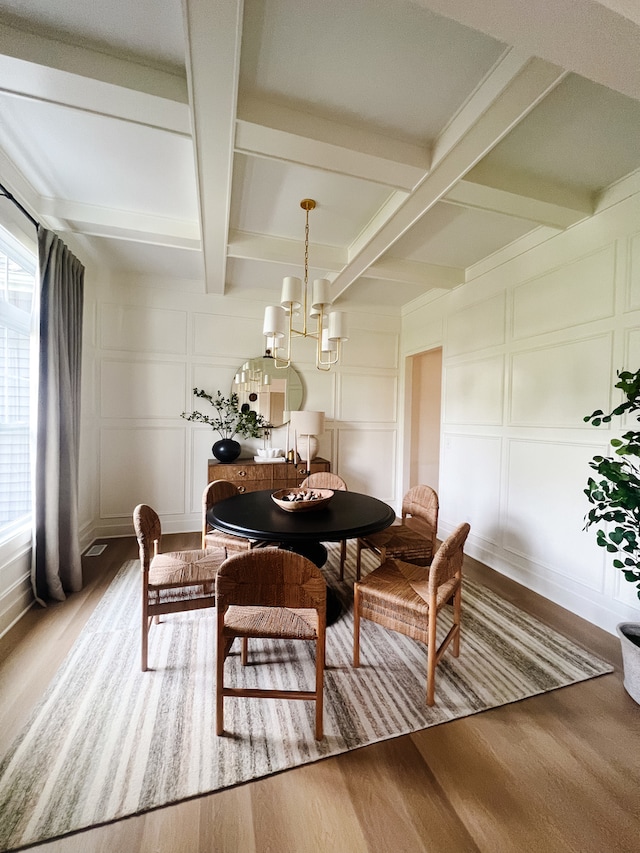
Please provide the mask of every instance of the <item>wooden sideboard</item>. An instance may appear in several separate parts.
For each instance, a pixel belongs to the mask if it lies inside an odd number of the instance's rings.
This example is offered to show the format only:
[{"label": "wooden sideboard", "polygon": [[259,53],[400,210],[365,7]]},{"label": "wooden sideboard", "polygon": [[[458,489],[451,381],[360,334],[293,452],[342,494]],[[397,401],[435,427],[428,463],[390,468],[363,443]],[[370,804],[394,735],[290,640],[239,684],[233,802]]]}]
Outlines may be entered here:
[{"label": "wooden sideboard", "polygon": [[[262,490],[298,487],[306,477],[306,463],[302,462],[295,464],[284,462],[271,463],[267,462],[263,463],[252,460],[239,460],[230,464],[222,464],[211,458],[208,462],[208,482],[218,479],[224,479],[234,483],[240,493]],[[311,461],[311,473],[330,471],[330,463],[321,457],[317,457]]]}]

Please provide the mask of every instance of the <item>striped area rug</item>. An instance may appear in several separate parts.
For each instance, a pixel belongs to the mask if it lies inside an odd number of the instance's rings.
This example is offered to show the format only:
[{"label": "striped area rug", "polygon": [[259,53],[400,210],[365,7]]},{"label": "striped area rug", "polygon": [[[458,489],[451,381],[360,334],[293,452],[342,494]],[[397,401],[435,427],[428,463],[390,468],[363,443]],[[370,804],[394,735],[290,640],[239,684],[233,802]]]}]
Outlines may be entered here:
[{"label": "striped area rug", "polygon": [[[325,686],[325,738],[319,743],[313,738],[314,703],[273,700],[225,699],[225,724],[231,736],[216,738],[214,731],[215,614],[212,610],[169,616],[150,633],[150,673],[139,670],[139,562],[126,562],[105,594],[24,730],[0,765],[0,850],[10,850],[207,793],[379,741],[469,715],[612,671],[610,666],[480,585],[466,580],[463,601],[463,644],[458,660],[447,654],[438,668],[435,707],[425,707],[426,650],[420,644],[364,621],[361,634],[361,669],[351,667],[352,640],[351,585],[337,581],[339,546],[330,546],[326,576],[346,604],[344,615],[328,629]],[[256,640],[250,645],[250,666],[243,668],[233,652],[227,662],[229,684],[313,688],[314,666],[312,650],[303,643],[267,643]]]}]

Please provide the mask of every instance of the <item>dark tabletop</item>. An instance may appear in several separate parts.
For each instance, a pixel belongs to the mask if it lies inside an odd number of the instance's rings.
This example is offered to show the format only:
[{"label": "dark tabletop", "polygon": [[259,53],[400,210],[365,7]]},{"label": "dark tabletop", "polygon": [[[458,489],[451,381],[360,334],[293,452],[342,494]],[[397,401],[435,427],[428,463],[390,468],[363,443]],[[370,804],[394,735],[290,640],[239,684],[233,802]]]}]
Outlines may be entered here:
[{"label": "dark tabletop", "polygon": [[336,491],[328,504],[321,509],[303,512],[288,512],[277,506],[271,498],[272,490],[262,490],[233,496],[217,503],[208,512],[207,517],[210,524],[221,531],[253,539],[288,543],[318,541],[338,541],[367,535],[384,529],[395,521],[395,511],[387,504],[371,496],[349,491]]}]

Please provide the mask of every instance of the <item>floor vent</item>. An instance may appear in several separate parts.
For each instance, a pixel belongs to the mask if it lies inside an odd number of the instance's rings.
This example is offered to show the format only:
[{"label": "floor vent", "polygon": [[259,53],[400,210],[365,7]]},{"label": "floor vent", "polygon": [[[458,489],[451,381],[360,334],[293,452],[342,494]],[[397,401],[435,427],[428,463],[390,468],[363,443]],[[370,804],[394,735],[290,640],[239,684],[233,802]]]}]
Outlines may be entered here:
[{"label": "floor vent", "polygon": [[93,545],[86,551],[84,556],[90,557],[94,556],[98,556],[102,554],[108,546],[105,544],[99,544],[97,545]]}]

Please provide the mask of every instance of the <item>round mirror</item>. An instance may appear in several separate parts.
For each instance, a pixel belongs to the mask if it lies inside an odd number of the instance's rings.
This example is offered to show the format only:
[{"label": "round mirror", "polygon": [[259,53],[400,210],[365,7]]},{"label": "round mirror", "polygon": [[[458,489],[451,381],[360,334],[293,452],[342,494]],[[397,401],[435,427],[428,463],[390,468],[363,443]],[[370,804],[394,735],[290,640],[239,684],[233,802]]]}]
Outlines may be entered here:
[{"label": "round mirror", "polygon": [[287,412],[300,410],[303,400],[303,386],[299,375],[293,367],[283,368],[275,368],[273,357],[267,355],[246,361],[237,371],[230,391],[237,394],[241,406],[247,404],[253,410],[260,414],[274,427],[282,426],[288,419]]}]

